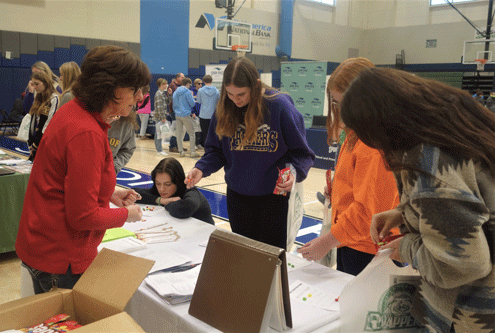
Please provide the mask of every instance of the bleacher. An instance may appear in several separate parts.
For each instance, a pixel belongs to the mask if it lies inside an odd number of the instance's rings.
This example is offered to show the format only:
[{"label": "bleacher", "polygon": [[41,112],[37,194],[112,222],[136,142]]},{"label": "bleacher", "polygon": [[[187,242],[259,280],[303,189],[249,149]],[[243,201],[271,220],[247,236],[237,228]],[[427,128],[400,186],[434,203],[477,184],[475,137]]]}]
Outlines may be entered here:
[{"label": "bleacher", "polygon": [[445,83],[454,87],[462,89],[462,84],[464,73],[465,72],[415,72],[414,74],[421,77],[425,78],[432,79]]}]

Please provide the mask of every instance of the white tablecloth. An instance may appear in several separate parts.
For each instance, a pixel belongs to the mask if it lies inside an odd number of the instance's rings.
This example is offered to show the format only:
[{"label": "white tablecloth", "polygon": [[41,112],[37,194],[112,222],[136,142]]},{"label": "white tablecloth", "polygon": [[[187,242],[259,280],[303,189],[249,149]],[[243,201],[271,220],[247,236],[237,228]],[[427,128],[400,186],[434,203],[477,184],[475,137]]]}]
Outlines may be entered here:
[{"label": "white tablecloth", "polygon": [[[163,300],[143,282],[131,299],[125,309],[146,332],[219,332],[218,330],[188,314],[190,302],[171,306]],[[132,231],[165,222],[169,223],[165,227],[171,226],[181,237],[175,242],[148,244],[148,248],[160,251],[167,256],[167,250],[172,250],[186,255],[191,258],[193,263],[198,263],[202,261],[206,248],[199,245],[206,243],[211,233],[216,227],[192,218],[186,219],[177,219],[170,216],[165,210],[150,217],[143,217],[147,222],[127,223],[123,227]],[[338,332],[339,324],[339,313],[311,307],[297,301],[291,301],[293,327],[289,332]],[[319,289],[327,291],[329,295],[339,295],[346,284],[354,277],[315,263],[310,265],[288,273],[289,283],[299,280]],[[22,297],[32,294],[32,284],[28,273],[22,272]],[[289,262],[292,254],[287,254]],[[277,332],[271,329],[270,332]]]},{"label": "white tablecloth", "polygon": [[[219,332],[218,330],[188,314],[190,302],[172,306],[164,301],[143,282],[128,304],[126,310],[139,324],[146,332]],[[127,224],[123,227],[132,230],[138,229],[146,225],[153,225],[166,221],[179,233],[180,237],[176,242],[148,244],[148,247],[162,250],[165,256],[168,248],[191,257],[193,263],[202,261],[206,248],[198,244],[206,243],[211,233],[216,227],[192,218],[181,220],[173,218],[165,211],[149,218],[143,223]],[[293,325],[291,332],[338,332],[339,320],[339,313],[311,307],[296,301],[291,301]],[[354,277],[315,263],[289,273],[289,284],[296,280],[300,280],[329,293],[329,295],[339,295],[344,286]],[[287,254],[290,262],[291,254]]]}]

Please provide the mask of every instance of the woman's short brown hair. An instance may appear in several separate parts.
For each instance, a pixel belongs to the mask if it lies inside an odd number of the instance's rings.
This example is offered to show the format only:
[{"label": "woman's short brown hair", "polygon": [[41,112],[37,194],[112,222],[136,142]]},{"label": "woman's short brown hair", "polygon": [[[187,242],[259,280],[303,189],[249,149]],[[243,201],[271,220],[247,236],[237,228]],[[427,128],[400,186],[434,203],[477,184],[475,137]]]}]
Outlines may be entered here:
[{"label": "woman's short brown hair", "polygon": [[142,87],[148,85],[151,79],[151,75],[147,66],[139,57],[130,51],[118,46],[113,45],[97,46],[90,50],[86,55],[81,66],[81,74],[74,85],[72,90],[75,96],[85,107],[89,112],[101,112],[106,105],[111,101],[117,102],[114,92],[116,88],[134,88],[136,91]]}]

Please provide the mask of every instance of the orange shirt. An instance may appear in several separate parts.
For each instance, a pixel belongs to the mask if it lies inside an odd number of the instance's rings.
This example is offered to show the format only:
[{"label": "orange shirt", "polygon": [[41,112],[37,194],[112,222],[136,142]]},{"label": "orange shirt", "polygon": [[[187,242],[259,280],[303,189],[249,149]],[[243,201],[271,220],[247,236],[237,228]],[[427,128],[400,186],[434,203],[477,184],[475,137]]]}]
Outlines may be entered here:
[{"label": "orange shirt", "polygon": [[375,214],[395,208],[400,203],[394,174],[386,169],[380,152],[367,146],[358,140],[351,152],[348,148],[348,140],[346,139],[340,151],[332,184],[331,200],[332,204],[332,222],[331,231],[335,238],[342,244],[338,247],[345,246],[365,253],[376,254],[376,250],[370,236],[371,217]]}]

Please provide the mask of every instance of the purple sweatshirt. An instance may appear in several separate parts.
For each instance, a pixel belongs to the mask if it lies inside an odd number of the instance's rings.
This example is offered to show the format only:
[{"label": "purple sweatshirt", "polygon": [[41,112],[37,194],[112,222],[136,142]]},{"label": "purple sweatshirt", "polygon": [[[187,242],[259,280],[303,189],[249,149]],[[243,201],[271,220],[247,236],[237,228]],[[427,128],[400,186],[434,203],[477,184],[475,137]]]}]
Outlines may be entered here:
[{"label": "purple sweatshirt", "polygon": [[[244,195],[259,196],[273,193],[279,173],[278,169],[284,169],[286,163],[291,163],[297,171],[297,182],[303,181],[306,177],[309,170],[313,165],[315,160],[315,154],[309,147],[307,143],[303,117],[295,107],[292,98],[286,94],[281,94],[271,99],[264,99],[269,112],[269,121],[265,120],[265,124],[259,127],[256,141],[246,145],[242,151],[234,149],[240,145],[242,135],[246,132],[243,125],[239,126],[234,137],[224,137],[220,141],[217,135],[209,135],[205,145],[205,153],[195,166],[203,172],[204,178],[224,167],[227,186],[234,191]],[[210,132],[215,133],[217,122],[216,114],[211,118]]]}]

